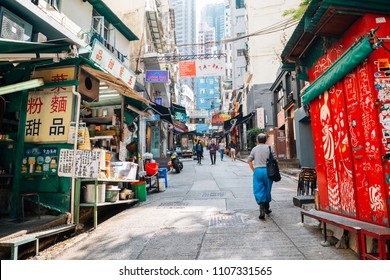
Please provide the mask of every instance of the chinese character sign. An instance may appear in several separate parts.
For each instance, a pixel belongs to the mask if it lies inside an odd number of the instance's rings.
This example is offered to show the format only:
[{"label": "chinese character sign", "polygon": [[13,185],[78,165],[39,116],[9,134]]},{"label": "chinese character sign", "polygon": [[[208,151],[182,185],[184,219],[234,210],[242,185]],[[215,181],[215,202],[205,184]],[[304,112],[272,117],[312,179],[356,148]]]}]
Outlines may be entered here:
[{"label": "chinese character sign", "polygon": [[109,51],[102,45],[99,41],[95,40],[90,57],[90,59],[114,76],[119,78],[126,83],[129,87],[133,89],[135,85],[136,81],[136,74],[126,67]]},{"label": "chinese character sign", "polygon": [[[34,79],[40,78],[44,80],[45,84],[50,83],[58,83],[77,79],[76,78],[76,71],[74,66],[72,67],[64,67],[48,69],[33,71],[31,78]],[[72,86],[59,86],[51,88],[40,89],[39,92],[49,93],[72,92]]]},{"label": "chinese character sign", "polygon": [[58,176],[67,177],[72,177],[72,168],[75,163],[75,176],[79,178],[98,178],[100,170],[100,163],[101,151],[96,151],[76,150],[76,161],[73,160],[74,155],[74,151],[69,149],[61,149],[58,167]]},{"label": "chinese character sign", "polygon": [[25,132],[25,142],[66,142],[68,138],[69,124],[70,124],[73,107],[73,94],[70,92],[52,93],[30,92],[28,97],[27,112]]}]

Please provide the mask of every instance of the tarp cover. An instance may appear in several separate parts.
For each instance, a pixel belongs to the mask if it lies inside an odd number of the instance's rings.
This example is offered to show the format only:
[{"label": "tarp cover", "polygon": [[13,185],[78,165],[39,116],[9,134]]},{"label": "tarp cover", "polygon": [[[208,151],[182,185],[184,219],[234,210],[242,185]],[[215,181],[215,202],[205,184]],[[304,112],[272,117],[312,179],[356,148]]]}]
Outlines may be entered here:
[{"label": "tarp cover", "polygon": [[371,44],[368,37],[365,37],[363,40],[353,45],[340,57],[321,75],[312,83],[306,88],[302,97],[302,103],[305,105],[309,103],[327,90],[343,78],[348,74],[366,59],[373,51]]}]

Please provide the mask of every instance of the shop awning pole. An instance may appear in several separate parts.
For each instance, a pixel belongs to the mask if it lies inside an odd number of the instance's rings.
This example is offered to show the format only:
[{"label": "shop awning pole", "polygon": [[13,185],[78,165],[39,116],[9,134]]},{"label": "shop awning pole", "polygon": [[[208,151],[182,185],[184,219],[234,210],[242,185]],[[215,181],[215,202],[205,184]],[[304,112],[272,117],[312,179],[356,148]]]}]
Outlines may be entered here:
[{"label": "shop awning pole", "polygon": [[72,88],[72,93],[76,96],[77,100],[76,107],[76,114],[75,118],[76,122],[75,127],[75,135],[73,153],[72,175],[71,190],[71,197],[70,201],[71,213],[71,222],[73,225],[74,221],[74,210],[75,206],[74,201],[75,191],[76,177],[75,173],[76,167],[76,158],[78,142],[78,134],[80,117],[81,97],[80,93],[76,91],[76,87],[74,85]]}]

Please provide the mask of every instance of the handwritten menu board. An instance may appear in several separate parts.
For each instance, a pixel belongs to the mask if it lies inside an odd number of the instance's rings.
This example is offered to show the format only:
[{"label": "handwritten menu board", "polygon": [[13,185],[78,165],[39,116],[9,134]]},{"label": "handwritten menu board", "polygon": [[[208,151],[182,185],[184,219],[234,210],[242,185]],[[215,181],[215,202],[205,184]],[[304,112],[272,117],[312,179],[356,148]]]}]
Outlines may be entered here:
[{"label": "handwritten menu board", "polygon": [[75,176],[79,178],[98,178],[100,170],[100,163],[101,151],[76,150],[76,161],[73,160],[74,155],[74,151],[69,149],[63,149],[60,151],[60,155],[58,167],[58,176],[67,177],[71,177],[73,164],[75,164]]}]

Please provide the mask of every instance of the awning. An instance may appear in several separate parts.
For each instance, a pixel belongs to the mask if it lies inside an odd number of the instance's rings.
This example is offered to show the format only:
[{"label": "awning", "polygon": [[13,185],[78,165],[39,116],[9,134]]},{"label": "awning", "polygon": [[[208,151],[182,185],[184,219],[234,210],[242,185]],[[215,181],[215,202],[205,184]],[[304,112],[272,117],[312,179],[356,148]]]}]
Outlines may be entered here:
[{"label": "awning", "polygon": [[55,54],[53,53],[71,52],[70,44],[59,44],[43,43],[31,42],[19,41],[4,39],[0,39],[0,53],[5,54],[27,54],[46,53]]},{"label": "awning", "polygon": [[186,108],[177,104],[172,103],[172,107],[174,115],[177,112],[187,115],[186,110]]},{"label": "awning", "polygon": [[132,99],[134,99],[147,105],[151,104],[151,102],[147,100],[138,94],[132,89],[124,82],[120,79],[116,77],[111,74],[96,70],[89,67],[83,66],[81,66],[81,68],[98,79],[103,82],[109,87],[117,91],[121,94]]},{"label": "awning", "polygon": [[181,121],[173,120],[174,129],[175,131],[180,133],[184,133],[188,132],[188,127],[184,124],[186,123],[179,122]]},{"label": "awning", "polygon": [[242,117],[242,114],[239,114],[233,118],[229,119],[231,120],[224,121],[224,129],[225,133],[227,131],[231,131],[237,123]]},{"label": "awning", "polygon": [[155,103],[151,103],[151,105],[150,105],[153,111],[159,115],[160,115],[161,119],[171,124],[174,124],[173,121],[170,109],[166,107]]},{"label": "awning", "polygon": [[240,119],[236,122],[236,126],[242,124],[246,123],[248,121],[253,118],[254,113],[253,112],[241,118],[238,118]]},{"label": "awning", "polygon": [[127,96],[124,96],[124,99],[125,109],[131,110],[139,115],[150,118],[154,115],[149,112],[149,111],[151,108],[149,105],[143,102],[136,99],[131,98]]},{"label": "awning", "polygon": [[309,103],[327,90],[343,78],[348,74],[366,59],[373,51],[373,49],[368,36],[363,39],[359,42],[355,43],[340,57],[321,75],[311,84],[306,88],[302,97],[302,103],[305,105]]}]

